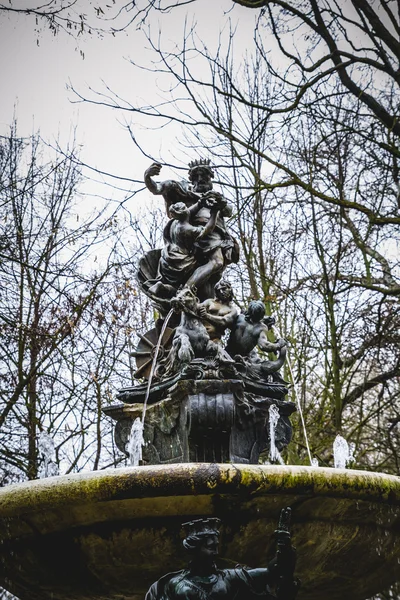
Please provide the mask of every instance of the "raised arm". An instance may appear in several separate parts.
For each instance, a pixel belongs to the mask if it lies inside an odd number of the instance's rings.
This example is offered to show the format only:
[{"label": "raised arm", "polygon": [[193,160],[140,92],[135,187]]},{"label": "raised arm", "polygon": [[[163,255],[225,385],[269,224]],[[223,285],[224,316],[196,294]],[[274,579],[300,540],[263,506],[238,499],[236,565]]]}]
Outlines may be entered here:
[{"label": "raised arm", "polygon": [[162,165],[158,163],[152,163],[152,165],[145,171],[144,176],[144,182],[146,186],[152,194],[157,195],[162,194],[163,190],[163,182],[157,182],[152,179],[153,176],[159,175],[162,167]]},{"label": "raised arm", "polygon": [[278,528],[275,532],[277,547],[276,556],[271,560],[266,569],[248,569],[245,573],[253,588],[260,593],[268,586],[275,588],[275,597],[279,600],[295,600],[300,586],[300,581],[294,577],[294,573],[296,562],[296,552],[291,542],[290,523],[291,509],[288,507],[281,511]]}]

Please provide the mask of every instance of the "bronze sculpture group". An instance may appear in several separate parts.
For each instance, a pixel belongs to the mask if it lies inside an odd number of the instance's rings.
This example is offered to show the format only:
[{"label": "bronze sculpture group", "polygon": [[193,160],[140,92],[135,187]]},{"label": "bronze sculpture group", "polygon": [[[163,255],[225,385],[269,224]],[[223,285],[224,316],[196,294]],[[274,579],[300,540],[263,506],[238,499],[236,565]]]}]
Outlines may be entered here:
[{"label": "bronze sculpture group", "polygon": [[238,261],[239,251],[237,243],[227,231],[224,217],[229,217],[232,213],[232,207],[220,193],[214,191],[212,180],[214,173],[208,161],[199,160],[189,164],[189,181],[167,181],[158,183],[152,178],[160,173],[161,165],[154,163],[145,173],[145,184],[152,193],[164,197],[167,215],[170,219],[164,230],[164,249],[150,251],[140,260],[138,276],[142,289],[155,303],[161,312],[165,314],[168,301],[179,289],[183,285],[196,287],[198,296],[203,300],[212,296],[214,285],[221,277],[223,271],[228,264]]},{"label": "bronze sculpture group", "polygon": [[[280,416],[274,439],[278,452],[290,442],[292,430],[289,417],[296,407],[285,399],[287,385],[278,371],[285,363],[287,343],[283,338],[274,339],[270,332],[275,319],[265,316],[265,304],[260,300],[253,300],[242,314],[235,304],[232,286],[223,276],[226,266],[239,260],[238,244],[228,230],[225,220],[232,214],[232,206],[222,195],[213,189],[214,172],[208,159],[190,162],[188,181],[156,181],[155,177],[160,174],[161,166],[154,162],[144,174],[145,184],[152,193],[163,196],[169,221],[164,229],[164,244],[162,248],[149,250],[139,261],[137,277],[142,290],[152,301],[160,316],[154,329],[142,335],[134,355],[138,366],[136,376],[143,383],[120,390],[118,398],[126,404],[146,404],[143,457],[144,464],[197,461],[257,463],[261,454],[269,449],[269,409],[273,405],[278,409]],[[123,449],[129,427],[125,413],[117,413],[116,443]]]},{"label": "bronze sculpture group", "polygon": [[[142,289],[151,299],[164,317],[172,306],[181,316],[181,321],[175,332],[173,345],[166,365],[161,364],[158,373],[164,376],[173,374],[194,359],[213,356],[223,363],[234,363],[235,357],[259,379],[277,371],[284,363],[286,342],[281,339],[273,344],[268,339],[268,320],[264,321],[265,307],[261,301],[251,303],[246,313],[242,316],[233,304],[233,291],[229,282],[221,280],[223,272],[228,264],[239,261],[238,243],[228,232],[224,218],[232,215],[232,207],[220,193],[214,191],[212,180],[214,173],[209,160],[197,160],[189,164],[189,181],[167,181],[159,183],[154,180],[154,176],[160,173],[161,165],[153,163],[145,173],[145,184],[152,193],[164,197],[167,214],[170,218],[164,230],[164,248],[148,252],[139,262],[138,278]],[[277,361],[261,361],[256,348],[266,353],[277,352],[280,357]],[[223,349],[222,338],[227,329],[231,332],[227,347]]]}]

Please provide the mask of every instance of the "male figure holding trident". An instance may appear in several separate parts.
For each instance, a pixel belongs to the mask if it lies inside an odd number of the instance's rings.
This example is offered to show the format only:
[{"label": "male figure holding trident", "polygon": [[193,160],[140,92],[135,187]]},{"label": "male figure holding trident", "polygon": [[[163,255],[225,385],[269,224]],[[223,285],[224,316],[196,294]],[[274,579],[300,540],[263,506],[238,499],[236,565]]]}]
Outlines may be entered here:
[{"label": "male figure holding trident", "polygon": [[238,565],[232,569],[218,569],[215,563],[218,553],[218,544],[220,520],[216,518],[201,519],[182,524],[186,532],[186,537],[183,544],[191,559],[188,569],[168,574],[152,585],[146,595],[145,600],[275,600],[295,600],[299,587],[299,582],[294,576],[296,557],[295,550],[291,544],[290,523],[291,509],[287,507],[281,511],[278,528],[275,532],[277,543],[277,552],[266,568],[256,568],[252,569]]},{"label": "male figure holding trident", "polygon": [[[145,281],[139,270],[139,277],[144,291],[149,292],[151,287],[150,296],[165,298],[171,296],[169,287],[163,288],[163,284],[176,290],[183,285],[188,287],[196,286],[200,300],[212,297],[214,284],[220,279],[225,266],[233,262],[237,262],[239,257],[238,243],[227,232],[224,218],[232,215],[232,207],[221,194],[213,191],[212,179],[215,175],[208,160],[199,160],[189,163],[189,181],[172,181],[156,182],[152,177],[159,175],[162,167],[157,163],[153,163],[145,172],[144,181],[148,189],[155,195],[162,195],[165,201],[167,213],[170,218],[170,207],[178,202],[182,202],[189,208],[201,200],[201,208],[192,215],[191,224],[198,227],[205,227],[210,220],[212,211],[219,211],[218,217],[214,229],[206,236],[196,241],[192,250],[195,257],[195,267],[190,275],[184,274],[176,276],[173,281],[162,275],[154,273],[152,281]],[[165,233],[165,244],[171,243],[167,227]],[[162,285],[154,287],[158,282]]]}]

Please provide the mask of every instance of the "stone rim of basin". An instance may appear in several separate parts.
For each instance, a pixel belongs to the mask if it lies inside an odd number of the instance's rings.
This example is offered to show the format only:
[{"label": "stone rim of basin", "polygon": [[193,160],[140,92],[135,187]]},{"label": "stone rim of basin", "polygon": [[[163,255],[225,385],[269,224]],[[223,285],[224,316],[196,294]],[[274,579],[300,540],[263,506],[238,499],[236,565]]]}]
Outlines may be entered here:
[{"label": "stone rim of basin", "polygon": [[[298,466],[276,466],[191,463],[117,469],[49,478],[9,486],[0,490],[0,555],[7,556],[0,569],[1,581],[12,581],[11,589],[22,599],[35,597],[31,590],[38,589],[38,598],[114,599],[124,594],[130,599],[142,598],[149,584],[165,573],[183,566],[183,556],[180,549],[180,524],[194,517],[217,516],[223,519],[220,556],[229,564],[239,563],[254,566],[265,563],[273,545],[272,535],[280,509],[285,506],[292,506],[293,540],[298,552],[298,574],[303,581],[299,597],[315,600],[323,595],[326,600],[342,599],[344,589],[355,600],[365,598],[395,581],[396,556],[400,556],[400,478],[379,473]],[[59,545],[63,546],[64,572],[60,571],[51,555]],[[84,564],[78,579],[63,574],[74,569],[75,553]],[[10,561],[10,549],[16,562],[31,561],[25,570]],[[128,596],[130,581],[135,581],[137,590]],[[351,583],[352,572],[357,580]],[[104,596],[98,590],[104,586]]]}]

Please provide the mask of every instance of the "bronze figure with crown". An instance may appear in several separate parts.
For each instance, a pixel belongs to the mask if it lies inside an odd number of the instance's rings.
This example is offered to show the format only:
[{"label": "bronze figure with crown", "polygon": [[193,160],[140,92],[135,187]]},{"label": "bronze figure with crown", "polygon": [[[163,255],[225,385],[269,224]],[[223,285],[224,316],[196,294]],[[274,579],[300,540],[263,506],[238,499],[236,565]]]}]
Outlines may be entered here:
[{"label": "bronze figure with crown", "polygon": [[169,220],[164,230],[164,248],[149,251],[139,262],[138,277],[141,288],[153,301],[160,312],[165,315],[170,307],[170,300],[179,288],[195,286],[197,295],[201,301],[213,296],[214,286],[220,280],[226,265],[239,260],[238,244],[226,228],[225,218],[232,215],[232,205],[218,192],[213,189],[214,172],[208,159],[199,159],[189,163],[188,180],[177,181],[171,180],[156,182],[153,176],[160,175],[161,165],[155,162],[146,170],[144,180],[147,187],[153,194],[163,196]]},{"label": "bronze figure with crown", "polygon": [[144,600],[177,600],[181,599],[206,600],[256,600],[295,600],[299,587],[299,580],[294,577],[296,558],[295,550],[291,544],[290,525],[291,508],[286,508],[281,511],[278,528],[275,532],[277,547],[276,554],[265,568],[251,568],[238,565],[229,569],[219,569],[216,563],[220,533],[221,521],[217,518],[198,519],[182,524],[185,534],[183,545],[190,559],[189,567],[183,570],[167,574],[151,586]]}]

